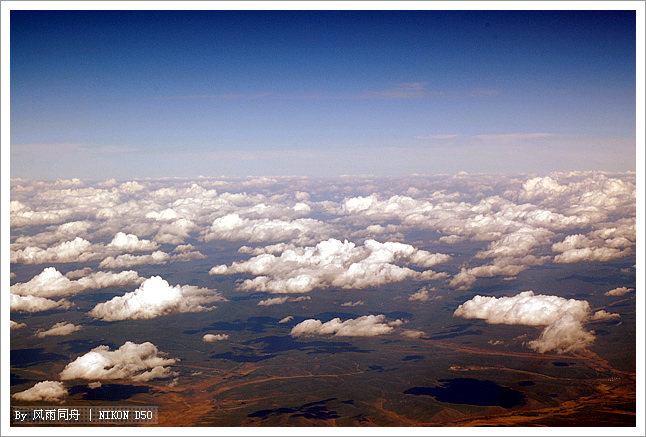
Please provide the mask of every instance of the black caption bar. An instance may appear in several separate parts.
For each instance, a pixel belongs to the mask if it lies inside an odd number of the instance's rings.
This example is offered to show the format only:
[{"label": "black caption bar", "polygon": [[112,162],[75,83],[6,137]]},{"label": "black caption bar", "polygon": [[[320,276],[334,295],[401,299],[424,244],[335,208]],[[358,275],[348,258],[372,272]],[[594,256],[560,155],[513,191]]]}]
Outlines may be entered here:
[{"label": "black caption bar", "polygon": [[158,424],[158,406],[148,406],[144,407],[136,406],[99,407],[95,406],[83,406],[69,407],[49,406],[47,407],[12,407],[11,425],[28,424],[56,425],[65,424],[94,424],[98,425],[119,424]]}]

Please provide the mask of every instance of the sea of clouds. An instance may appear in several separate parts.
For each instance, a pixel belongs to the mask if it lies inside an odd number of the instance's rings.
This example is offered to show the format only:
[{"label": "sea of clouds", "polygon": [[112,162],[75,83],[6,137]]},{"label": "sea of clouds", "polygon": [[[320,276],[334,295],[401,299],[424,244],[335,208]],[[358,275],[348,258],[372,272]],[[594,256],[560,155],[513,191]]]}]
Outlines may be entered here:
[{"label": "sea of clouds", "polygon": [[[173,283],[164,277],[164,267],[173,263],[209,262],[205,274],[218,277],[245,278],[236,282],[237,290],[266,292],[277,295],[257,302],[262,307],[309,299],[311,290],[374,288],[403,281],[414,281],[420,290],[408,297],[412,306],[435,298],[435,286],[464,291],[474,290],[483,278],[511,279],[537,266],[603,262],[634,256],[636,235],[636,182],[634,173],[574,172],[510,177],[499,175],[414,176],[398,178],[344,177],[332,179],[284,178],[223,179],[211,178],[89,182],[76,179],[52,181],[11,179],[10,311],[28,313],[58,310],[62,319],[50,328],[33,334],[41,337],[67,335],[84,329],[63,319],[79,293],[119,286],[130,290],[98,304],[86,314],[88,321],[147,320],[173,314],[209,311],[217,305],[232,305],[214,287]],[[619,315],[592,310],[586,300],[564,299],[558,289],[548,296],[519,288],[515,296],[497,297],[476,295],[455,309],[455,317],[482,319],[494,324],[542,326],[541,336],[527,344],[536,351],[566,353],[591,346],[596,336],[583,325],[591,321],[619,319]],[[174,359],[163,358],[153,343],[126,343],[114,352],[102,345],[71,361],[56,381],[46,381],[13,396],[17,399],[58,400],[67,394],[62,381],[73,379],[101,380],[118,378],[136,380],[171,377]],[[306,320],[293,327],[290,335],[376,336],[400,331],[413,339],[425,333],[402,329],[403,320],[387,320],[383,314],[370,314],[354,319]],[[238,260],[223,262],[206,249],[221,242],[236,245]],[[610,301],[635,291],[628,284],[603,291]],[[37,267],[39,273],[25,278],[13,272],[20,265]],[[29,322],[11,322],[12,332],[28,332]],[[204,342],[227,341],[221,334],[206,334]],[[156,266],[158,275],[142,275],[141,267]],[[349,300],[343,306],[361,306],[364,302]]]}]

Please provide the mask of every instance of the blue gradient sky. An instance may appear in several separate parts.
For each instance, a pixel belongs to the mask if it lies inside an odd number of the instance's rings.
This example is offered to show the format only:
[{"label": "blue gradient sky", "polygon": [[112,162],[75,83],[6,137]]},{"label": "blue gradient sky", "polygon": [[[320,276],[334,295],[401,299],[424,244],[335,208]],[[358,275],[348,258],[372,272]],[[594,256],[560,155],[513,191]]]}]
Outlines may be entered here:
[{"label": "blue gradient sky", "polygon": [[175,176],[308,175],[368,174],[387,175],[471,172],[539,172],[582,170],[635,171],[636,87],[635,11],[302,11],[11,11],[11,16],[11,176],[48,179],[77,177],[94,179]]}]

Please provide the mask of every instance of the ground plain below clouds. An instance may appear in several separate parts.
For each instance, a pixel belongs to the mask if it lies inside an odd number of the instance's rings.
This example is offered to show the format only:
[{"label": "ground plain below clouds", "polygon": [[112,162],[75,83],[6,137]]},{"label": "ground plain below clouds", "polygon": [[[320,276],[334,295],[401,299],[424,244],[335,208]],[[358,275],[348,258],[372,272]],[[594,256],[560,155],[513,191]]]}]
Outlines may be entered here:
[{"label": "ground plain below clouds", "polygon": [[[522,341],[514,343],[523,352],[566,354],[605,345],[593,328],[602,324],[606,330],[634,318],[636,221],[636,177],[635,173],[573,172],[542,175],[481,175],[311,178],[299,177],[228,179],[224,178],[113,180],[100,181],[11,179],[11,349],[37,341],[55,341],[67,337],[81,340],[100,324],[104,338],[77,352],[41,381],[12,388],[14,401],[66,401],[73,379],[97,386],[101,381],[144,382],[155,380],[181,387],[184,377],[175,367],[191,361],[174,342],[160,337],[109,341],[112,327],[140,326],[174,316],[208,315],[210,324],[194,326],[198,347],[220,347],[231,342],[233,334],[217,330],[240,322],[223,320],[227,311],[238,313],[244,304],[255,307],[250,312],[270,315],[292,340],[402,336],[412,341],[434,335],[452,335],[458,331],[432,333],[413,319],[413,311],[440,312],[437,301],[447,306],[446,321],[484,320],[483,333],[492,325],[490,347],[513,343],[492,326],[506,327],[517,337],[519,327],[527,327]],[[547,286],[534,278],[579,266],[606,266],[615,278],[586,291]],[[628,299],[633,307],[613,309],[611,304]],[[412,312],[389,312],[383,307],[407,308]],[[338,296],[334,305],[320,296]],[[380,306],[371,303],[371,296],[379,296]],[[629,338],[625,348],[635,349]]]}]

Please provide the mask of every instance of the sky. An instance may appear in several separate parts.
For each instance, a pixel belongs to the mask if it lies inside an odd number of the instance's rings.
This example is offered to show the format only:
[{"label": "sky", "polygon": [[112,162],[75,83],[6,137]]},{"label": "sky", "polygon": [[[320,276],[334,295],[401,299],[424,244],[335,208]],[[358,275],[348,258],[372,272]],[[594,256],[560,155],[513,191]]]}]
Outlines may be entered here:
[{"label": "sky", "polygon": [[636,171],[636,11],[222,11],[134,11],[42,11],[12,10],[10,14],[10,169],[12,178],[54,179],[75,177],[97,180],[144,177],[249,176],[332,176],[348,174],[388,175],[478,173],[540,173],[581,170]]}]

